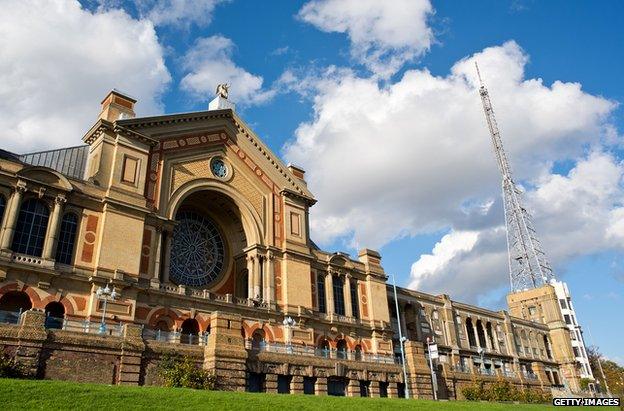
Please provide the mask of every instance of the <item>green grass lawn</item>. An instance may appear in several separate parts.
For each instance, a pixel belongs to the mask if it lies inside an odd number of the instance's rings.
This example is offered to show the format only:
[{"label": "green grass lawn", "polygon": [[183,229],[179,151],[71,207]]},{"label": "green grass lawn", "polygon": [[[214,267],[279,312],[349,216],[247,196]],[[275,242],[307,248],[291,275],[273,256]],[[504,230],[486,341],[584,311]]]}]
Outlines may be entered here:
[{"label": "green grass lawn", "polygon": [[263,410],[281,411],[288,410],[379,410],[383,409],[402,410],[412,409],[427,410],[483,410],[487,411],[502,410],[514,411],[553,408],[540,405],[508,404],[496,404],[458,401],[440,402],[421,400],[321,397],[302,395],[291,395],[240,393],[213,391],[202,391],[177,388],[113,386],[56,381],[22,380],[0,379],[0,410],[25,409],[78,409],[85,410],[100,409],[115,410],[138,409],[170,409]]}]

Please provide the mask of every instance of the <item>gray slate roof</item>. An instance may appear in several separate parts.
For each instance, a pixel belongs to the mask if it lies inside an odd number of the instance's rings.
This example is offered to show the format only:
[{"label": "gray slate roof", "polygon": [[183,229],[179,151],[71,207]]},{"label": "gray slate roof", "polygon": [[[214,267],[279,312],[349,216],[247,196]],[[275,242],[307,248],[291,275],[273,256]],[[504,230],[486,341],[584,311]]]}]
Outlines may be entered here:
[{"label": "gray slate roof", "polygon": [[39,166],[51,168],[69,177],[82,180],[84,176],[88,154],[89,145],[83,145],[81,146],[71,147],[17,155],[18,159],[23,162],[35,166]]}]

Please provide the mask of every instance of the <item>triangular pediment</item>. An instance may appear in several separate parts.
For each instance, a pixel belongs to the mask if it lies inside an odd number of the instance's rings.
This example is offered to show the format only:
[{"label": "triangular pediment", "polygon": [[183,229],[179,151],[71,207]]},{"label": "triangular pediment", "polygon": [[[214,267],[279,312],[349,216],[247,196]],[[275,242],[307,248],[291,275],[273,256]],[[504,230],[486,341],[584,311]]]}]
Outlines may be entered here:
[{"label": "triangular pediment", "polygon": [[213,140],[222,140],[224,144],[234,143],[234,150],[243,158],[249,158],[249,163],[260,169],[256,171],[260,174],[270,176],[279,189],[302,197],[312,204],[315,202],[313,194],[309,191],[304,182],[295,175],[283,162],[252,130],[235,112],[229,109],[225,109],[147,117],[119,120],[115,122],[116,126],[127,131],[156,141],[157,147],[165,145],[181,149],[185,148],[190,149],[195,142],[197,145],[208,144]]}]

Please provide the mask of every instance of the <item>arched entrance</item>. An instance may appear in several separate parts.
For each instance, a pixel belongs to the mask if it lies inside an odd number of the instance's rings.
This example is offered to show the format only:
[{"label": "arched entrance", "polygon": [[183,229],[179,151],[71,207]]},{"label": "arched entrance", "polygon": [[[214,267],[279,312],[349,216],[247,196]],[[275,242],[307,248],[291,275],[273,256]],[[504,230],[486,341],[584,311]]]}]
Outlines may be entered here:
[{"label": "arched entrance", "polygon": [[180,339],[181,343],[190,344],[199,344],[199,325],[196,319],[187,319],[182,323],[181,330],[181,334]]},{"label": "arched entrance", "polygon": [[65,308],[61,302],[54,301],[49,303],[45,306],[46,322],[46,328],[53,328],[60,329],[63,327],[63,323],[65,314]]},{"label": "arched entrance", "polygon": [[336,350],[337,358],[340,359],[347,359],[347,345],[346,340],[342,339],[338,341],[336,345]]},{"label": "arched entrance", "polygon": [[29,297],[25,292],[19,291],[9,291],[0,298],[0,322],[15,324],[19,322],[19,318],[21,313],[32,308],[32,303]]},{"label": "arched entrance", "polygon": [[260,350],[264,348],[265,340],[265,334],[263,330],[258,329],[253,332],[252,337],[252,349],[256,350]]},{"label": "arched entrance", "polygon": [[[220,192],[208,190],[194,192],[184,198],[175,212],[174,218],[177,223],[172,236],[170,258],[169,280],[176,284],[205,289],[217,289],[224,293],[241,294],[243,290],[247,291],[247,285],[238,284],[238,281],[229,282],[225,281],[236,273],[241,274],[247,267],[244,250],[248,245],[240,210],[231,198]],[[227,283],[227,291],[221,288]]]}]

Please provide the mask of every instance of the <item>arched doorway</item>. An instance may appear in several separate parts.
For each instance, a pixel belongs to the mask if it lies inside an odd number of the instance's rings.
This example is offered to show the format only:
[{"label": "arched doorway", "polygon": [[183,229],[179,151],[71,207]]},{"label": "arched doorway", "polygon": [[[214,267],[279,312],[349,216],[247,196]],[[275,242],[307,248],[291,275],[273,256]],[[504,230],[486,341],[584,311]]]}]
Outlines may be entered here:
[{"label": "arched doorway", "polygon": [[0,311],[13,312],[23,312],[28,310],[32,308],[32,303],[29,297],[25,292],[19,291],[11,291],[4,294],[0,299]]},{"label": "arched doorway", "polygon": [[181,343],[190,344],[199,344],[199,325],[196,319],[187,319],[182,323],[181,330],[181,334],[180,339]]},{"label": "arched doorway", "polygon": [[338,339],[336,346],[336,350],[337,358],[340,359],[347,359],[347,344],[345,340],[344,339],[340,339],[339,341]]},{"label": "arched doorway", "polygon": [[327,339],[322,339],[319,344],[318,349],[319,349],[319,353],[322,357],[329,358],[330,354],[330,347],[329,343]]},{"label": "arched doorway", "polygon": [[54,301],[49,303],[45,306],[46,322],[46,328],[52,328],[59,329],[63,328],[63,324],[65,313],[65,308],[61,302]]},{"label": "arched doorway", "polygon": [[263,330],[258,329],[253,332],[251,340],[253,350],[261,350],[264,348],[265,342],[265,334]]}]

